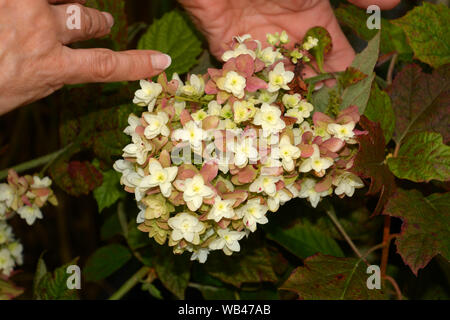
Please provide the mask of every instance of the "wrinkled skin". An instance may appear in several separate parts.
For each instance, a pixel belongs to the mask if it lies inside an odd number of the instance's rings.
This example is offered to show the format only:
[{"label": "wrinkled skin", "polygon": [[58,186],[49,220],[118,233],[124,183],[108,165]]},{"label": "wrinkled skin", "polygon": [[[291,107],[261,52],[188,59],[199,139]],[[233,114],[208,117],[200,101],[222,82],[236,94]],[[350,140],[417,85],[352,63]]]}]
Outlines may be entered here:
[{"label": "wrinkled skin", "polygon": [[[189,12],[200,29],[201,29],[208,39],[212,53],[219,59],[223,51],[221,44],[236,35],[250,34],[255,38],[265,43],[266,34],[286,30],[291,40],[291,44],[301,40],[308,29],[317,26],[322,26],[328,30],[332,38],[333,48],[326,58],[324,67],[325,71],[340,71],[346,68],[352,61],[354,57],[354,51],[348,42],[339,25],[328,0],[178,0]],[[373,4],[379,5],[381,9],[390,9],[398,4],[401,0],[352,0],[353,3],[363,8]]]}]

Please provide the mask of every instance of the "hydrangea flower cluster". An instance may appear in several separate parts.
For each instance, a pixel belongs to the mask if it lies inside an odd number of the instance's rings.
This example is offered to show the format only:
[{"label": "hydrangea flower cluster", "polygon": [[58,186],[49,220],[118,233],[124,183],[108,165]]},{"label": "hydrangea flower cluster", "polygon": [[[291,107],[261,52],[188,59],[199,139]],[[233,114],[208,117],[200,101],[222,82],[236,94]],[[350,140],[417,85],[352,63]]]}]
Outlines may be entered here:
[{"label": "hydrangea flower cluster", "polygon": [[30,225],[34,223],[36,219],[42,219],[43,217],[41,209],[47,202],[57,206],[57,200],[51,188],[52,181],[47,177],[41,179],[39,176],[34,176],[28,175],[21,177],[13,170],[10,170],[8,176],[7,183],[0,184],[0,221],[9,218],[12,214],[16,213]]},{"label": "hydrangea flower cluster", "polygon": [[17,240],[15,238],[11,227],[4,221],[0,221],[0,274],[9,277],[16,265],[21,265],[23,262],[23,253],[22,255],[23,248],[22,244]]},{"label": "hydrangea flower cluster", "polygon": [[260,42],[247,35],[236,37],[221,58],[226,62],[221,69],[209,69],[206,75],[189,75],[184,83],[176,73],[170,82],[163,73],[156,82],[141,80],[141,89],[135,93],[134,103],[147,109],[139,116],[132,114],[128,118],[129,126],[123,131],[131,137],[132,142],[124,148],[123,159],[117,160],[113,167],[122,174],[121,182],[127,192],[134,193],[140,211],[137,217],[138,228],[162,245],[167,242],[176,254],[192,251],[192,259],[204,263],[212,250],[221,250],[227,255],[240,251],[239,240],[257,230],[258,225],[268,223],[268,212],[276,212],[281,205],[294,198],[306,198],[315,208],[321,199],[334,193],[340,197],[352,196],[355,190],[364,186],[360,178],[350,172],[357,149],[355,136],[364,133],[354,129],[359,120],[358,108],[352,107],[343,110],[334,118],[314,110],[314,106],[294,86],[293,62],[308,61],[313,57],[307,52],[318,44],[317,38],[306,39],[302,46],[289,51],[282,45],[290,41],[284,32],[268,36],[269,47],[263,48]]}]

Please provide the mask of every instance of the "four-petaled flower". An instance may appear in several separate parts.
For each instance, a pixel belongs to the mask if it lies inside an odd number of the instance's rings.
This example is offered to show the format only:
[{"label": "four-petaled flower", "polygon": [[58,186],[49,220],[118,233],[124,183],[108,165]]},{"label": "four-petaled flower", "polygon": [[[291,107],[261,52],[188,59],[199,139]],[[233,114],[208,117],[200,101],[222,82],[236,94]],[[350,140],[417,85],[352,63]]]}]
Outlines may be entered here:
[{"label": "four-petaled flower", "polygon": [[191,243],[196,245],[200,243],[200,234],[205,231],[205,226],[195,215],[184,212],[181,212],[176,215],[168,220],[168,224],[173,230],[171,234],[172,241],[179,241],[183,239]]}]

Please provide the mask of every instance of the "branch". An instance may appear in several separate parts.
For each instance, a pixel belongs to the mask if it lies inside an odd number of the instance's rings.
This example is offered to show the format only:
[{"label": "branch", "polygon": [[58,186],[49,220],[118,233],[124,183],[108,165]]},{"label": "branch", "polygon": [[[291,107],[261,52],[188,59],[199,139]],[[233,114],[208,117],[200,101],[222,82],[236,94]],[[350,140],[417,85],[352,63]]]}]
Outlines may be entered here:
[{"label": "branch", "polygon": [[119,300],[125,295],[139,282],[147,275],[150,269],[149,267],[145,266],[140,269],[125,282],[109,299],[110,300]]},{"label": "branch", "polygon": [[396,52],[392,57],[389,67],[386,81],[388,86],[389,85],[392,84],[393,74],[394,69],[397,59],[398,55]]}]

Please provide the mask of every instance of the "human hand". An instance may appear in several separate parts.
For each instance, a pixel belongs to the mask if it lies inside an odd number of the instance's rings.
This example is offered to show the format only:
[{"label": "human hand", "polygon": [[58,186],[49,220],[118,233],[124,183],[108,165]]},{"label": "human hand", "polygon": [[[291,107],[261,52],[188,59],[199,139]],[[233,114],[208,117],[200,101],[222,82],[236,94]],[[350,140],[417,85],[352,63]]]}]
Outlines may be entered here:
[{"label": "human hand", "polygon": [[[261,41],[264,46],[267,34],[286,30],[291,40],[290,44],[301,41],[308,29],[317,26],[322,26],[330,33],[333,43],[333,47],[331,51],[326,57],[324,64],[325,71],[334,72],[344,70],[354,60],[354,52],[342,31],[335,16],[328,0],[285,0],[281,1],[261,0],[178,0],[182,5],[189,11],[198,27],[203,31],[209,41],[211,52],[220,59],[222,52],[221,43],[226,39],[230,39],[236,35],[251,34],[253,38]],[[364,8],[372,4],[377,5],[382,9],[389,9],[398,4],[400,0],[348,0],[353,3]]]},{"label": "human hand", "polygon": [[[78,41],[101,37],[107,35],[114,23],[113,17],[108,13],[82,6],[85,0],[1,0],[0,8],[0,114],[6,113],[16,107],[27,104],[51,94],[66,84],[74,84],[90,82],[109,82],[141,79],[151,77],[161,72],[170,65],[170,57],[155,51],[133,51],[115,52],[105,49],[82,49],[74,50],[64,45]],[[66,27],[68,3],[78,3],[81,9],[81,30],[70,30]]]}]

